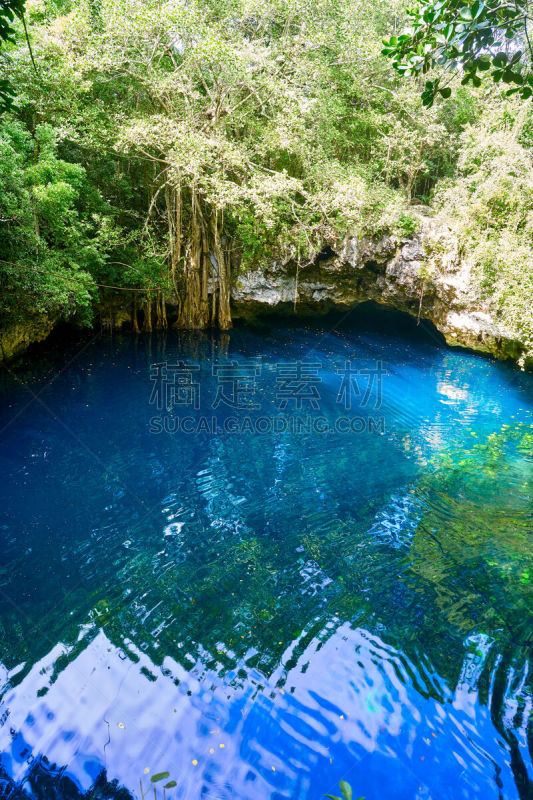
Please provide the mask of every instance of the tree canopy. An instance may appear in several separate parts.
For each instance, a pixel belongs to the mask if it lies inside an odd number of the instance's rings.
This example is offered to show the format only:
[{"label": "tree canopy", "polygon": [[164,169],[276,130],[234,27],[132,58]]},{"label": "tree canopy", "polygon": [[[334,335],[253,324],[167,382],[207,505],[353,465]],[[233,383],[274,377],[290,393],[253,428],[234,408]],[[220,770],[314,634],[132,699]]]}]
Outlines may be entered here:
[{"label": "tree canopy", "polygon": [[[0,296],[2,325],[37,314],[89,323],[97,302],[118,287],[146,327],[166,324],[166,305],[172,304],[181,327],[230,326],[230,285],[242,271],[289,258],[302,267],[345,234],[404,237],[417,231],[411,203],[432,204],[456,230],[467,258],[479,263],[472,231],[494,243],[509,223],[502,206],[491,204],[490,229],[479,204],[486,181],[467,189],[473,142],[484,141],[485,130],[505,126],[526,164],[531,158],[531,116],[527,104],[529,62],[522,44],[528,29],[516,19],[493,35],[489,31],[490,3],[473,12],[441,2],[438,20],[427,4],[410,13],[417,30],[388,41],[384,56],[382,40],[405,23],[403,0],[320,0],[174,0],[164,3],[154,0],[29,0],[23,17],[12,15],[10,39],[0,50],[1,78],[15,91],[9,110],[0,117],[0,277],[9,290]],[[505,300],[518,279],[492,262],[502,286],[493,299],[498,313],[516,328],[520,321]],[[522,208],[518,230],[525,264],[530,264],[529,193],[513,198]],[[474,268],[472,293],[489,294],[483,269]],[[453,204],[460,192],[470,225],[460,224]],[[522,97],[506,97],[508,72],[525,80],[512,85]],[[404,76],[426,72],[425,106],[421,106],[419,81]],[[497,169],[509,176],[516,166],[503,152]],[[443,35],[440,27],[451,15],[455,20]],[[490,170],[492,149],[482,156]],[[426,102],[439,91],[440,103]],[[455,72],[448,69],[457,50]],[[489,79],[501,73],[500,84]]]}]

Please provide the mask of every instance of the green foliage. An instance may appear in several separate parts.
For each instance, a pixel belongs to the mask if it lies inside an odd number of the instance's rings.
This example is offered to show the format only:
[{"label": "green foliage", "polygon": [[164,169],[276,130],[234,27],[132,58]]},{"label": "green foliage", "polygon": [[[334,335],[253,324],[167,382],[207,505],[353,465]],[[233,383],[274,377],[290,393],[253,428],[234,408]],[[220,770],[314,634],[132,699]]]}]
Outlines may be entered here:
[{"label": "green foliage", "polygon": [[153,775],[152,777],[151,775],[151,782],[154,783],[159,782],[169,777],[170,773],[167,771],[163,772],[161,772]]},{"label": "green foliage", "polygon": [[419,220],[407,213],[402,212],[398,219],[397,229],[401,236],[405,238],[410,238],[419,230],[420,224]]},{"label": "green foliage", "polygon": [[79,315],[81,320],[90,321],[95,284],[92,275],[103,263],[110,228],[113,224],[99,195],[91,195],[84,166],[66,161],[58,157],[58,132],[47,123],[39,124],[32,133],[18,121],[6,118],[0,125],[0,272],[4,290],[0,296],[0,312],[4,320],[16,321],[37,314],[47,314],[54,318]]},{"label": "green foliage", "polygon": [[[345,780],[341,780],[339,786],[341,791],[342,797],[337,796],[329,794],[324,795],[331,800],[353,800],[353,791],[349,783]],[[364,800],[364,797],[359,797],[358,800]]]},{"label": "green foliage", "polygon": [[[0,271],[6,290],[0,298],[3,323],[39,313],[89,322],[100,284],[143,290],[156,287],[182,301],[194,197],[206,214],[220,221],[223,243],[234,273],[291,257],[304,265],[326,246],[347,235],[411,237],[419,225],[409,207],[412,197],[429,204],[437,190],[439,211],[450,217],[466,253],[473,253],[472,290],[492,296],[503,318],[515,319],[517,331],[528,330],[529,194],[526,165],[533,139],[530,123],[516,127],[516,143],[499,155],[500,196],[486,197],[492,161],[477,148],[493,112],[512,139],[506,114],[516,112],[501,99],[490,103],[474,90],[481,74],[528,77],[524,27],[491,4],[419,3],[411,14],[412,32],[389,40],[386,49],[398,70],[391,70],[381,52],[381,39],[403,15],[403,2],[279,0],[193,0],[161,4],[155,0],[36,0],[25,13],[38,71],[22,37],[0,50],[1,78],[17,88],[16,105],[0,124],[0,260]],[[444,102],[420,108],[417,84],[399,79],[399,74],[428,73],[427,101],[438,91]],[[452,61],[467,80],[452,94],[445,82]],[[515,145],[525,158],[512,189]],[[503,24],[494,32],[489,24],[493,12]],[[526,97],[528,84],[512,83]],[[519,257],[505,256],[505,246]]]},{"label": "green foliage", "polygon": [[[394,221],[404,199],[423,174],[426,188],[431,182],[429,163],[404,147],[401,157],[405,165],[395,169],[388,137],[397,136],[389,107],[390,88],[374,85],[373,75],[382,61],[379,45],[389,10],[379,4],[367,9],[355,0],[341,4],[332,0],[316,6],[304,0],[287,3],[240,0],[226,5],[207,0],[163,6],[156,2],[100,0],[75,6],[66,16],[58,3],[56,13],[32,11],[31,32],[40,74],[36,76],[25,51],[6,66],[18,89],[19,119],[31,128],[35,118],[49,120],[61,130],[61,150],[66,159],[83,165],[89,184],[107,199],[124,232],[122,254],[89,269],[98,281],[131,286],[132,270],[111,268],[111,260],[131,265],[138,274],[150,262],[148,284],[170,285],[169,268],[175,250],[168,218],[179,190],[183,225],[190,223],[193,193],[223,218],[226,235],[244,268],[296,251],[304,262],[346,229],[373,234]],[[54,203],[69,208],[68,186],[57,184],[40,201],[49,226]],[[437,126],[429,147],[437,174],[441,163],[438,140],[443,144],[446,130]],[[427,120],[410,119],[399,110],[404,141],[414,125],[411,141]],[[188,242],[182,241],[181,261]]]},{"label": "green foliage", "polygon": [[15,29],[13,25],[15,18],[21,19],[24,13],[25,7],[25,0],[0,0],[0,42],[14,42]]},{"label": "green foliage", "polygon": [[[25,7],[25,0],[0,0],[0,45],[4,44],[8,42],[15,43],[14,37],[16,32],[13,24],[16,18],[22,19]],[[9,81],[4,78],[0,78],[0,113],[13,107],[14,90]]]},{"label": "green foliage", "polygon": [[533,174],[531,168],[531,137],[533,133],[533,118],[529,109],[509,100],[506,104],[496,103],[486,109],[482,119],[473,126],[467,126],[462,134],[457,177],[452,181],[443,181],[437,189],[436,200],[438,216],[448,231],[443,248],[434,254],[433,259],[437,269],[448,259],[453,248],[459,249],[473,297],[479,302],[487,302],[508,330],[510,336],[524,343],[529,354],[533,351],[533,195]]},{"label": "green foliage", "polygon": [[[410,24],[408,30],[384,40],[383,54],[391,58],[394,68],[403,76],[425,75],[438,65],[452,71],[460,70],[463,77],[460,83],[480,87],[484,73],[490,74],[494,82],[513,85],[506,94],[518,93],[524,101],[533,95],[533,73],[531,69],[532,50],[529,38],[529,0],[517,0],[513,3],[502,3],[498,0],[417,0],[416,5],[407,12]],[[449,99],[452,88],[439,76],[426,81],[422,97],[423,104],[429,108],[437,95]],[[527,56],[523,51],[525,45]]]}]

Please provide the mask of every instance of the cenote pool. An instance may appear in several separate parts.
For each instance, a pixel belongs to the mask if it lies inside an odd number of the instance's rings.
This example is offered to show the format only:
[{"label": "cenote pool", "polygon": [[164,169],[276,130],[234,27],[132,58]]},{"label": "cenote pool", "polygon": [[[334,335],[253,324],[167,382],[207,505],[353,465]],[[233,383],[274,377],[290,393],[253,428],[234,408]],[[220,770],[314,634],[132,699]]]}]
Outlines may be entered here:
[{"label": "cenote pool", "polygon": [[372,324],[356,316],[336,325],[270,320],[258,327],[238,327],[230,333],[109,337],[104,334],[65,346],[50,344],[4,371],[1,388],[0,737],[0,797],[105,798],[153,797],[152,776],[169,772],[155,787],[169,798],[243,800],[319,799],[345,779],[364,800],[527,799],[533,774],[532,599],[533,377],[486,358],[447,348],[422,330],[399,330],[396,316]]}]

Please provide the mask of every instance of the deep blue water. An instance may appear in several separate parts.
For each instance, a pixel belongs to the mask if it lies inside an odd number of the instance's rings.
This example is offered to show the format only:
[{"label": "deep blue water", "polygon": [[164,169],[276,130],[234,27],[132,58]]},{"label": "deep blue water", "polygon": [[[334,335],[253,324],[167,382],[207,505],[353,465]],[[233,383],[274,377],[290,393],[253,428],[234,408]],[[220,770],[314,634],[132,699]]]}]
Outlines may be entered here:
[{"label": "deep blue water", "polygon": [[532,761],[532,447],[533,377],[483,357],[445,348],[429,335],[398,330],[397,317],[370,329],[364,320],[339,326],[273,323],[214,336],[201,334],[105,337],[45,347],[3,373],[0,415],[0,541],[0,797],[77,798],[96,786],[93,797],[140,797],[154,774],[165,771],[177,786],[166,791],[168,798],[254,800],[322,797],[345,778],[365,800],[489,800],[531,797]]}]

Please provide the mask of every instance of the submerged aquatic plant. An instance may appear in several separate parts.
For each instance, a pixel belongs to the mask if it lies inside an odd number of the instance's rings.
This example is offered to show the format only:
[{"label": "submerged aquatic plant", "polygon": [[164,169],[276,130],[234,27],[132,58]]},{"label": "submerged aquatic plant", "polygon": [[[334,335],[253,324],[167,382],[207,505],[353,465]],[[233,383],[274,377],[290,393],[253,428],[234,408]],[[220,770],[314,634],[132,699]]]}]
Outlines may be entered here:
[{"label": "submerged aquatic plant", "polygon": [[[353,791],[351,786],[346,780],[341,780],[339,785],[341,791],[342,797],[335,795],[330,794],[326,794],[325,797],[330,798],[330,800],[353,800]],[[364,800],[363,796],[356,799],[359,800]]]},{"label": "submerged aquatic plant", "polygon": [[[162,771],[151,776],[150,785],[146,791],[146,794],[143,785],[141,778],[139,781],[141,796],[141,800],[145,798],[150,789],[153,791],[154,800],[157,800],[158,796],[158,787],[155,785],[166,779],[170,778],[170,773],[167,771]],[[177,787],[177,781],[170,779],[162,787],[163,792],[162,796],[163,800],[166,800],[167,794],[167,790]]]}]

